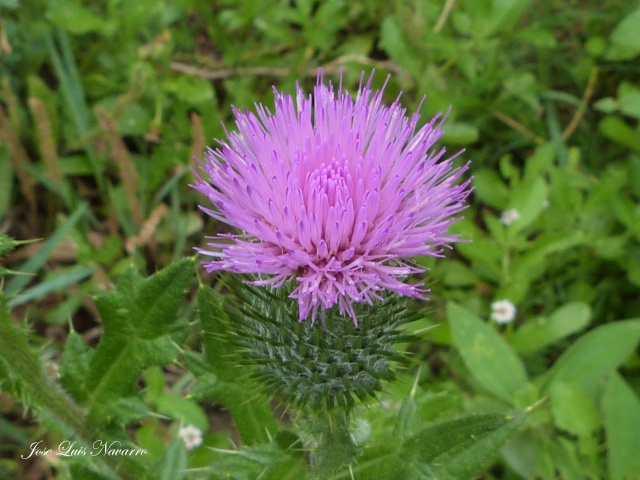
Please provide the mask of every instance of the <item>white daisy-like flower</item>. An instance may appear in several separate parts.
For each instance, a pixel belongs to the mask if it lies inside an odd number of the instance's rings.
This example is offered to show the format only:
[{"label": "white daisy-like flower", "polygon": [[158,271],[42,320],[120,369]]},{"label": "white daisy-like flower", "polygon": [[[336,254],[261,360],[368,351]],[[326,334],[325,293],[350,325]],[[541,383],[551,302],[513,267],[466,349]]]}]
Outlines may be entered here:
[{"label": "white daisy-like flower", "polygon": [[514,320],[517,312],[515,305],[510,301],[506,299],[496,301],[491,304],[492,313],[491,314],[491,319],[500,324],[508,324]]},{"label": "white daisy-like flower", "polygon": [[508,226],[515,222],[516,221],[520,218],[520,213],[517,209],[513,208],[502,212],[500,219],[500,222],[505,225]]},{"label": "white daisy-like flower", "polygon": [[203,440],[201,430],[196,427],[192,425],[184,426],[179,428],[179,435],[185,443],[187,450],[191,450],[201,445]]}]

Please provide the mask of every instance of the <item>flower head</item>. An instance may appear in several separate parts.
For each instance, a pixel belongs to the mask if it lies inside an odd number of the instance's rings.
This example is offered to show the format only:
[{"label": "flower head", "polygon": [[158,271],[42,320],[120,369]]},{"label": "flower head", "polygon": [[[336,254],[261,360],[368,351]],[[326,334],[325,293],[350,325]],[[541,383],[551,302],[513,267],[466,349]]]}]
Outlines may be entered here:
[{"label": "flower head", "polygon": [[491,314],[491,318],[496,322],[500,324],[506,324],[512,322],[515,318],[517,310],[514,304],[510,301],[506,299],[496,301],[491,304],[492,313]]},{"label": "flower head", "polygon": [[201,445],[203,440],[202,437],[202,433],[196,426],[191,425],[180,427],[179,431],[179,435],[185,443],[187,450],[191,450]]},{"label": "flower head", "polygon": [[207,271],[224,270],[258,275],[257,285],[280,286],[289,279],[298,282],[290,297],[298,300],[300,320],[336,305],[356,321],[353,303],[378,301],[385,290],[404,296],[424,298],[425,288],[402,281],[408,276],[425,270],[407,262],[411,257],[427,255],[439,256],[446,245],[457,240],[457,236],[446,233],[453,217],[464,208],[464,202],[470,191],[468,182],[454,184],[468,167],[453,169],[452,158],[443,159],[446,150],[430,151],[442,133],[439,115],[418,129],[419,114],[407,117],[398,99],[389,106],[383,105],[383,92],[371,90],[372,76],[366,84],[362,80],[355,99],[339,85],[325,84],[321,73],[312,95],[306,96],[299,86],[295,97],[275,91],[275,113],[257,104],[257,114],[234,109],[237,129],[216,149],[208,149],[194,188],[208,197],[217,210],[200,207],[209,215],[240,230],[240,234],[220,234],[208,244],[212,249],[199,251],[215,260],[203,262]]}]

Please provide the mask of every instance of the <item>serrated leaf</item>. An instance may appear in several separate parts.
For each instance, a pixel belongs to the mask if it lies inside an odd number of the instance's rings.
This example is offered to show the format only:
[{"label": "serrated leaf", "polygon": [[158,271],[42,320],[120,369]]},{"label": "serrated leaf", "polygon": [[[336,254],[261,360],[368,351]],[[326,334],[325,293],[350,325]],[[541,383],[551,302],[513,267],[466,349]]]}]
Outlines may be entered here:
[{"label": "serrated leaf", "polygon": [[609,380],[602,401],[602,405],[607,442],[608,468],[610,480],[623,480],[632,478],[640,472],[640,455],[638,455],[638,445],[640,445],[640,423],[640,401],[637,396],[619,374],[614,373]]},{"label": "serrated leaf", "polygon": [[239,359],[233,347],[229,344],[227,334],[230,327],[227,314],[221,305],[221,300],[211,288],[201,285],[198,290],[198,305],[200,322],[203,333],[203,341],[206,360],[213,371],[221,380],[234,382],[242,372],[243,367],[239,365]]},{"label": "serrated leaf", "polygon": [[516,351],[520,353],[529,353],[543,348],[569,335],[576,333],[587,326],[591,318],[591,311],[588,305],[583,302],[574,302],[563,306],[554,312],[548,317],[540,317],[529,320],[514,333],[508,341]]},{"label": "serrated leaf", "polygon": [[144,281],[132,268],[118,282],[115,290],[98,298],[96,302],[104,324],[104,332],[93,357],[88,387],[90,392],[88,406],[92,409],[95,404],[112,400],[132,393],[134,383],[143,370],[151,366],[169,363],[177,358],[177,348],[170,338],[169,334],[176,321],[178,311],[193,275],[193,263],[189,258],[169,266]]},{"label": "serrated leaf", "polygon": [[403,443],[402,450],[402,455],[408,459],[430,465],[433,471],[433,478],[440,480],[451,480],[465,478],[474,478],[484,466],[488,464],[507,440],[513,435],[524,422],[527,416],[526,411],[518,411],[512,414],[493,414],[470,416],[429,426]]},{"label": "serrated leaf", "polygon": [[86,399],[87,391],[86,383],[91,374],[89,366],[93,355],[93,351],[87,344],[81,336],[71,329],[67,337],[64,347],[62,361],[59,368],[60,378],[61,383],[74,398],[81,403]]},{"label": "serrated leaf", "polygon": [[587,393],[592,394],[605,377],[620,365],[632,354],[640,340],[640,319],[619,321],[598,327],[584,335],[565,351],[542,379],[542,389],[545,394],[555,382],[570,382],[583,388]]},{"label": "serrated leaf", "polygon": [[297,457],[291,457],[287,456],[283,460],[276,462],[261,473],[260,478],[262,480],[303,480],[307,478],[308,468],[304,459]]},{"label": "serrated leaf", "polygon": [[353,480],[354,478],[358,480],[393,480],[413,478],[421,478],[414,476],[408,476],[408,463],[405,459],[400,457],[397,446],[393,445],[393,442],[387,442],[383,445],[376,445],[368,446],[355,462],[342,472],[333,475],[327,478],[327,480]]},{"label": "serrated leaf", "polygon": [[506,341],[493,328],[480,318],[457,304],[449,303],[447,307],[447,317],[451,326],[454,343],[459,352],[474,378],[485,388],[499,398],[507,402],[512,402],[514,394],[519,390],[527,385],[527,374],[521,361]]}]

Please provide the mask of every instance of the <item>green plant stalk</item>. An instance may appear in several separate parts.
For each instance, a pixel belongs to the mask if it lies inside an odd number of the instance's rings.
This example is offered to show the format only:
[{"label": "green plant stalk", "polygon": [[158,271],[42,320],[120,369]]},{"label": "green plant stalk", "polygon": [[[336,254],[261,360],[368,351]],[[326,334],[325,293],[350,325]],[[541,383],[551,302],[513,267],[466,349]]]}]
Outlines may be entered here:
[{"label": "green plant stalk", "polygon": [[[88,421],[85,413],[77,403],[46,375],[39,359],[33,354],[25,337],[11,321],[6,309],[6,300],[0,297],[0,349],[6,362],[10,374],[20,381],[22,391],[29,399],[29,403],[49,414],[60,422],[75,435],[77,439],[90,450],[95,440],[100,438],[99,434],[94,430]],[[94,458],[105,466],[110,477],[115,479],[124,478],[136,478],[123,472],[116,473],[117,457],[97,456]],[[126,457],[124,461],[131,462]]]}]

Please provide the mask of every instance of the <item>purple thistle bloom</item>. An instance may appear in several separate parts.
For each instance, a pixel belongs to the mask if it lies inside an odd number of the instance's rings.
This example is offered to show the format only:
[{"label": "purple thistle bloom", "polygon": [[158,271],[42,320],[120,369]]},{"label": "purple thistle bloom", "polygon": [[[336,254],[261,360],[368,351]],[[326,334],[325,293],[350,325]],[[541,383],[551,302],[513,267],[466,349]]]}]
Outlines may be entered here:
[{"label": "purple thistle bloom", "polygon": [[320,73],[312,95],[306,97],[299,86],[295,97],[275,91],[275,114],[256,104],[257,114],[234,109],[237,131],[227,133],[228,138],[216,150],[208,149],[194,188],[208,197],[218,211],[200,207],[207,214],[240,230],[242,234],[225,234],[212,237],[211,250],[198,249],[200,253],[217,259],[202,263],[208,272],[219,270],[260,275],[255,284],[279,287],[287,280],[294,279],[298,282],[290,297],[298,300],[300,321],[311,313],[313,322],[320,307],[328,309],[337,304],[342,314],[347,313],[357,322],[352,302],[373,303],[384,289],[403,296],[425,298],[422,285],[404,283],[402,279],[425,270],[406,261],[411,257],[427,255],[440,256],[444,246],[459,239],[447,233],[449,225],[457,219],[451,217],[464,209],[464,201],[470,192],[469,181],[455,185],[468,166],[453,170],[451,158],[442,160],[446,150],[429,151],[442,134],[439,115],[418,130],[418,113],[408,118],[398,99],[390,106],[383,105],[383,91],[371,91],[372,76],[365,85],[362,78],[355,101],[339,84],[337,92],[331,83],[326,86]]}]

